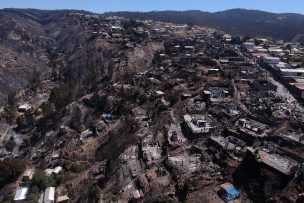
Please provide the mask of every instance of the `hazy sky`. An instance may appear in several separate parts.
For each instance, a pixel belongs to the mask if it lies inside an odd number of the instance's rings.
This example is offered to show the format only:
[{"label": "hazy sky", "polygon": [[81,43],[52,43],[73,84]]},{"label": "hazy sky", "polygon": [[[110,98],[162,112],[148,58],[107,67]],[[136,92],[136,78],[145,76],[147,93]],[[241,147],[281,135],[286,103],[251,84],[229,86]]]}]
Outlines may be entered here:
[{"label": "hazy sky", "polygon": [[195,10],[210,11],[212,12],[225,10],[233,8],[240,8],[255,9],[279,13],[283,12],[304,13],[304,0],[0,0],[0,8],[27,8],[50,9],[78,9],[91,11],[99,13],[110,11],[141,11],[164,10]]}]

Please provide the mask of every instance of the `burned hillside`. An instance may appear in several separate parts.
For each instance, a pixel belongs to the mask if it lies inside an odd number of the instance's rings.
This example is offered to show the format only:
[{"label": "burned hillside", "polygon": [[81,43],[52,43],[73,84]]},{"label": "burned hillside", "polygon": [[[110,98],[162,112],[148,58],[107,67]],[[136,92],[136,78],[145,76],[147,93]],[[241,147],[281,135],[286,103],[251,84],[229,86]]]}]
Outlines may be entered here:
[{"label": "burned hillside", "polygon": [[[266,39],[259,43],[260,49],[253,43],[258,39],[242,39],[245,44],[235,44],[231,38],[236,37],[211,28],[160,22],[150,20],[138,21],[113,16],[109,17],[78,11],[3,10],[1,15],[10,16],[12,20],[5,21],[0,26],[6,26],[6,32],[1,33],[3,49],[10,49],[6,53],[13,57],[12,52],[21,57],[9,65],[22,68],[15,73],[20,74],[20,86],[15,85],[7,96],[6,102],[1,109],[0,135],[0,167],[9,162],[7,170],[16,167],[16,174],[7,173],[0,185],[0,200],[33,202],[44,201],[70,202],[300,202],[303,197],[303,113],[302,100],[299,92],[293,89],[303,80],[298,74],[292,75],[295,70],[301,73],[301,69],[294,68],[288,75],[281,75],[273,71],[278,68],[266,63],[265,58],[276,61],[272,46],[281,46],[283,51],[284,45]],[[37,67],[29,64],[32,70],[17,65],[21,61],[23,65],[37,61]],[[246,49],[250,42],[255,50]],[[22,46],[31,47],[31,51],[25,51]],[[1,54],[5,60],[10,58]],[[27,81],[27,74],[32,77]]]}]

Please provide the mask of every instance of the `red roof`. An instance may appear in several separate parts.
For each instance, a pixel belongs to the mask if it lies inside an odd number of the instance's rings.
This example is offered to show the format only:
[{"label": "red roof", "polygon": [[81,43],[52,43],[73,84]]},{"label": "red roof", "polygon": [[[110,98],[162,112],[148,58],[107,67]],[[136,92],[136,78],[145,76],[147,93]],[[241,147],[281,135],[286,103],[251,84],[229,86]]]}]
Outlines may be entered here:
[{"label": "red roof", "polygon": [[300,90],[303,90],[304,92],[304,83],[288,83],[291,85]]}]

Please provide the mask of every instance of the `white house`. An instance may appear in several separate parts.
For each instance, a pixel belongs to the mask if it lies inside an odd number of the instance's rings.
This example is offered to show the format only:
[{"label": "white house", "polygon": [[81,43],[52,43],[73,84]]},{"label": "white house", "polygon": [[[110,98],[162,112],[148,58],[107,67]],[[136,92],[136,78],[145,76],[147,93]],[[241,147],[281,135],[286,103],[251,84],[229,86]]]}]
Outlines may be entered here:
[{"label": "white house", "polygon": [[244,48],[248,50],[250,50],[254,49],[254,43],[250,42],[244,42],[243,45]]},{"label": "white house", "polygon": [[18,111],[21,112],[26,112],[30,110],[31,109],[31,105],[29,104],[22,104],[24,105],[20,105],[18,108]]},{"label": "white house", "polygon": [[273,57],[267,56],[263,58],[263,62],[267,64],[272,64],[273,65],[281,63],[280,62],[280,58],[276,57]]},{"label": "white house", "polygon": [[160,91],[155,91],[155,96],[158,97],[162,97],[166,94],[164,92]]},{"label": "white house", "polygon": [[283,55],[283,50],[281,48],[273,47],[268,49],[270,54],[272,54],[276,56],[280,56]]},{"label": "white house", "polygon": [[288,79],[288,78],[292,79],[296,79],[303,78],[304,76],[304,69],[280,69],[280,73],[282,77]]},{"label": "white house", "polygon": [[44,197],[44,201],[42,202],[47,203],[54,203],[55,201],[55,188],[53,187],[48,187],[50,188],[46,188],[45,190]]},{"label": "white house", "polygon": [[49,176],[53,173],[58,174],[62,169],[62,167],[60,166],[58,166],[53,169],[46,169],[45,172],[47,176]]},{"label": "white house", "polygon": [[25,202],[25,201],[27,198],[28,193],[29,189],[28,187],[19,187],[16,191],[14,198],[14,201],[17,202]]}]

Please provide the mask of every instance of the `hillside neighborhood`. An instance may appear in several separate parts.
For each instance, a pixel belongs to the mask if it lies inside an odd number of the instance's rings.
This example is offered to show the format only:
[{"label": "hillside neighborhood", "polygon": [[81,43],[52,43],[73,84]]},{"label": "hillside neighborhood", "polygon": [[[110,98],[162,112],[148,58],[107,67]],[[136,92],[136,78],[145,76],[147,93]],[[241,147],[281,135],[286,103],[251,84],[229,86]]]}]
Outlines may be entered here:
[{"label": "hillside neighborhood", "polygon": [[[4,15],[16,15],[15,21],[31,18],[28,27],[41,23],[44,30],[31,30],[31,34],[15,32],[14,28],[23,25],[19,23],[9,32],[1,36],[0,53],[5,49],[17,52],[22,47],[29,48],[23,53],[24,61],[28,56],[44,62],[45,68],[32,69],[30,82],[22,84],[6,94],[0,114],[0,202],[37,202],[44,203],[85,202],[212,202],[304,202],[304,45],[298,42],[290,42],[269,38],[254,38],[230,34],[213,28],[188,24],[179,24],[150,20],[137,20],[114,16],[106,16],[77,11],[63,11],[49,17],[47,22],[39,22],[39,14],[35,12],[6,10]],[[0,61],[2,66],[23,62],[7,57]]]}]

